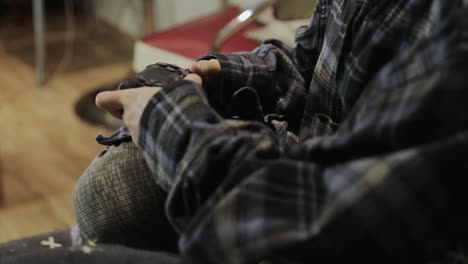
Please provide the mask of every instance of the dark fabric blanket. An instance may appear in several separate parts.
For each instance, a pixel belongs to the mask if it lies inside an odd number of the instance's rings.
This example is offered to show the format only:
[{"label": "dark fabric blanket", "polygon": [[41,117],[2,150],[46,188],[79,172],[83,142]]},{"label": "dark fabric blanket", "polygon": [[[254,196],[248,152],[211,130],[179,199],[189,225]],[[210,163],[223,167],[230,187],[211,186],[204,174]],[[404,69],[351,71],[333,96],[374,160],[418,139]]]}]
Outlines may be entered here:
[{"label": "dark fabric blanket", "polygon": [[110,263],[123,264],[138,263],[144,264],[148,263],[157,264],[173,264],[181,262],[177,256],[161,252],[154,252],[134,249],[117,245],[88,245],[80,243],[79,238],[74,236],[73,230],[65,229],[12,241],[0,244],[0,264],[7,264],[13,263],[18,264],[34,263],[35,264],[57,263],[64,264],[87,264]]}]

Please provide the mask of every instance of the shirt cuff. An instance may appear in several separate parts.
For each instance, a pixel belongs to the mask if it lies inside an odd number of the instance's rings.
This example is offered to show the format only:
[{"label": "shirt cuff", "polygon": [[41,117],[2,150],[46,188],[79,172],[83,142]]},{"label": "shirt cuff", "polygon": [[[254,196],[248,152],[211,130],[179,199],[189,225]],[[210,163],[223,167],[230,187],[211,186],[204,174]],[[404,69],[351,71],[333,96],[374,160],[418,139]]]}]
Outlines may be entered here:
[{"label": "shirt cuff", "polygon": [[218,79],[212,79],[203,85],[210,102],[216,110],[220,110],[219,112],[223,115],[228,114],[227,112],[233,95],[236,91],[244,87],[250,87],[256,89],[262,89],[262,87],[272,87],[271,84],[274,81],[272,68],[259,56],[252,52],[239,52],[226,54],[222,53],[209,53],[198,58],[197,61],[203,60],[216,59],[220,62],[221,68],[221,72]]}]

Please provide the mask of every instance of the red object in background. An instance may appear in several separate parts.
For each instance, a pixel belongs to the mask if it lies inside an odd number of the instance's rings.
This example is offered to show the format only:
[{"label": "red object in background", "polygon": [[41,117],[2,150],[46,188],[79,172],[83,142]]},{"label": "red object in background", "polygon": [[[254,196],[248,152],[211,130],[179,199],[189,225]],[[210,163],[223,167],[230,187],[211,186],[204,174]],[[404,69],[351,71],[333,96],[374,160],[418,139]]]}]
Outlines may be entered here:
[{"label": "red object in background", "polygon": [[[220,30],[240,13],[239,7],[230,7],[212,15],[206,16],[161,32],[154,33],[143,38],[143,42],[151,46],[194,59],[201,55],[211,51],[211,46],[213,41]],[[223,43],[220,48],[220,52],[250,51],[258,45],[258,42],[248,39],[244,36],[246,31],[258,28],[263,25],[254,21],[239,31],[234,36]]]}]

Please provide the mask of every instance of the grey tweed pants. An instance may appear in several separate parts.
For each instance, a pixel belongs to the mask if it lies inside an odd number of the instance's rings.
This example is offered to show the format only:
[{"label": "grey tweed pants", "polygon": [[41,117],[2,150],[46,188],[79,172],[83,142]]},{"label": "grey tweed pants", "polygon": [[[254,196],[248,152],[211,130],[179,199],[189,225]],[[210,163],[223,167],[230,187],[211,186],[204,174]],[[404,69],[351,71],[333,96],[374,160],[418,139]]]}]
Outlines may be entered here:
[{"label": "grey tweed pants", "polygon": [[105,151],[96,157],[79,179],[74,191],[73,204],[78,226],[84,238],[95,243],[105,243],[120,244],[131,247],[147,249],[170,251],[176,251],[176,247],[178,236],[167,220],[165,213],[164,206],[167,193],[157,185],[136,146],[131,142],[124,142],[117,146],[111,146]]}]

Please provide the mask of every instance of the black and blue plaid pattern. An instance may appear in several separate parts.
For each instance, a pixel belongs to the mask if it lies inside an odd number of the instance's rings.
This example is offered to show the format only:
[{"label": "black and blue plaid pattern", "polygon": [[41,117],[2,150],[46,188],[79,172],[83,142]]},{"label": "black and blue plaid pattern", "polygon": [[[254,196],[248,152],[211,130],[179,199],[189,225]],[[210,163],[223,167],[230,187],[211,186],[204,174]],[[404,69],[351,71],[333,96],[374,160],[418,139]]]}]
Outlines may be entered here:
[{"label": "black and blue plaid pattern", "polygon": [[[151,170],[170,192],[166,205],[167,216],[182,236],[178,244],[183,255],[195,263],[253,263],[266,259],[279,261],[283,258],[304,263],[358,260],[371,260],[379,262],[418,263],[435,259],[452,250],[466,245],[468,238],[468,180],[468,13],[465,1],[427,0],[321,0],[310,26],[298,30],[296,46],[292,49],[274,40],[266,41],[251,53],[209,54],[200,59],[218,58],[223,70],[218,85],[206,91],[189,81],[179,81],[166,87],[152,98],[142,117],[139,142],[143,155]],[[264,114],[279,117],[270,119],[269,123],[222,119],[235,91],[247,86],[254,88],[258,94]],[[292,140],[279,139],[277,131]]]}]

